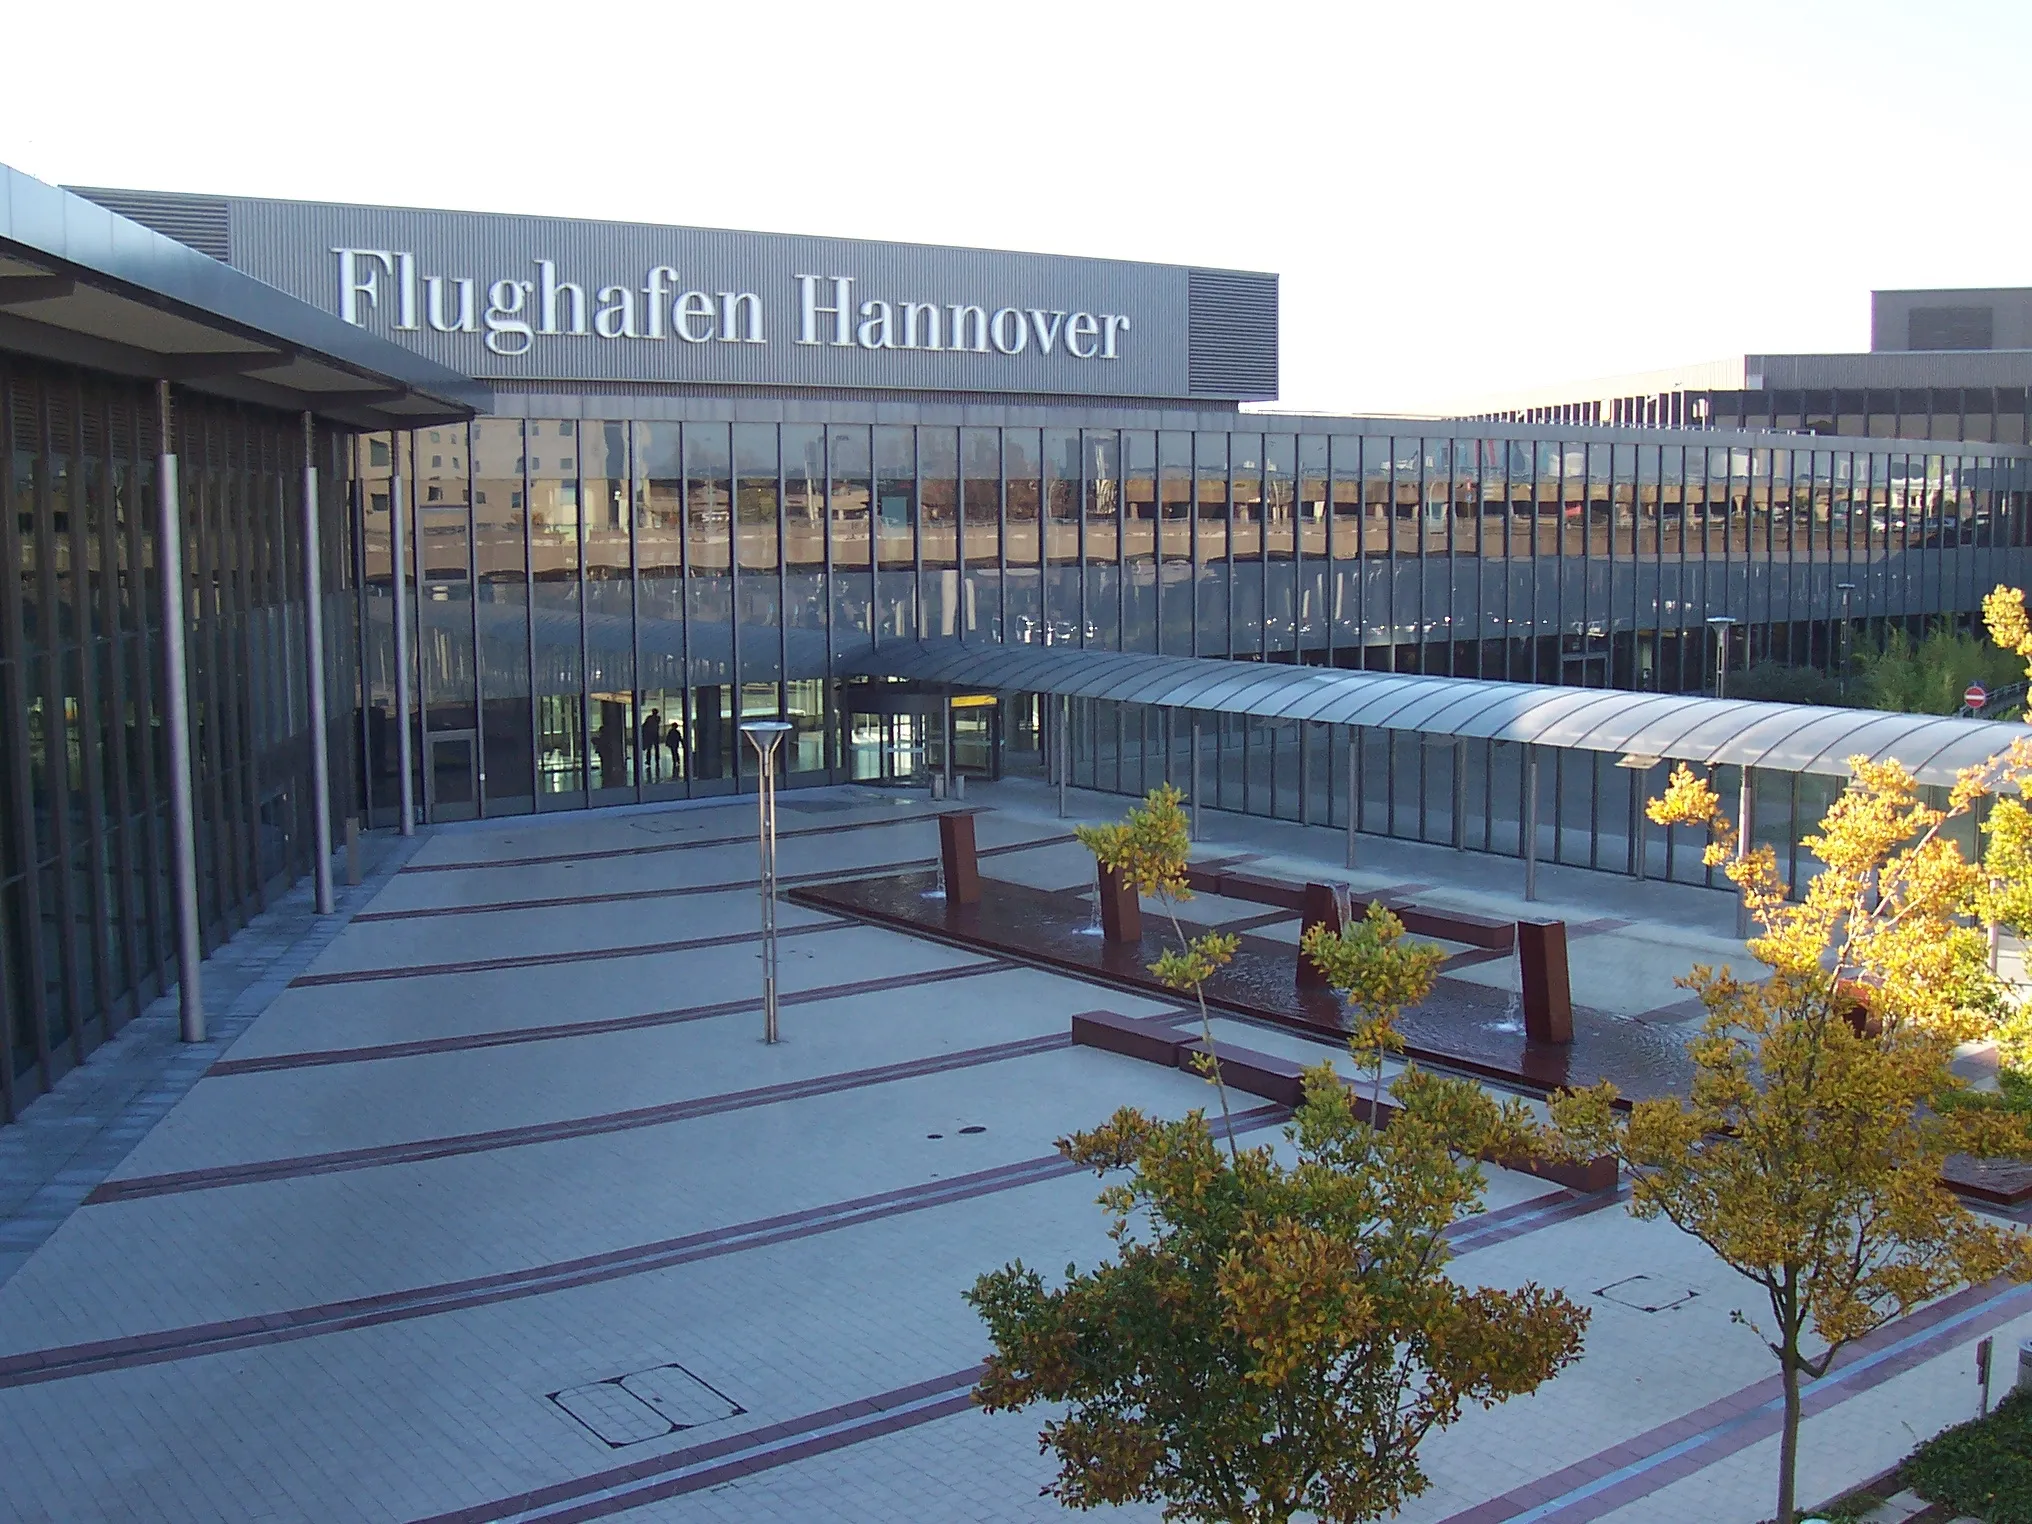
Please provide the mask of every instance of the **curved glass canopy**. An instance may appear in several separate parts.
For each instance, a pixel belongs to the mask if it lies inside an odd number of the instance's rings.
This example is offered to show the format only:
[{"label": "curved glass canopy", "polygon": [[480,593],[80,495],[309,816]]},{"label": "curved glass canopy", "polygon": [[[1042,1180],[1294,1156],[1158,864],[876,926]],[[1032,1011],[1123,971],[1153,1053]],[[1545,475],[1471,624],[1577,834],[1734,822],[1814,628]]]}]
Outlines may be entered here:
[{"label": "curved glass canopy", "polygon": [[1799,773],[1846,776],[1849,758],[1896,759],[1926,784],[1950,784],[1958,773],[2021,739],[2032,739],[2032,726],[1971,719],[1710,698],[1101,650],[950,642],[892,643],[841,663],[854,674],[1141,704],[1186,711],[1296,720]]}]

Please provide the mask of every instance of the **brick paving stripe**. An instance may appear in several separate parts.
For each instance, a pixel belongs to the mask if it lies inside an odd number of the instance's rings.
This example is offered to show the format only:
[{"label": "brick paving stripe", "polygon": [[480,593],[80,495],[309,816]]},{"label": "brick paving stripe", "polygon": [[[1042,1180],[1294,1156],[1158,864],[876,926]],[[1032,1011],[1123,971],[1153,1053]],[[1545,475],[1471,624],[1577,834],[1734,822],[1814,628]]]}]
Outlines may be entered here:
[{"label": "brick paving stripe", "polygon": [[[538,867],[557,864],[620,859],[754,843],[757,835],[751,830],[735,834],[691,840],[667,841],[621,847],[487,860],[407,865],[402,871],[405,875]],[[940,811],[929,816],[917,814],[838,824],[795,827],[777,832],[778,841],[782,840],[930,823]],[[960,810],[951,813],[982,813],[976,810]]]},{"label": "brick paving stripe", "polygon": [[[1780,1431],[1783,1408],[1781,1379],[1776,1374],[1508,1493],[1447,1517],[1441,1524],[1586,1524],[1723,1460]],[[1804,1416],[1821,1413],[2025,1312],[2032,1303],[2032,1286],[1991,1283],[1953,1295],[1885,1326],[1850,1347],[1828,1375],[1802,1389]]]},{"label": "brick paving stripe", "polygon": [[[756,887],[753,878],[647,889],[486,902],[466,905],[421,907],[405,910],[368,911],[351,917],[352,923],[373,923],[591,905],[602,905],[720,893],[753,893]],[[783,886],[828,882],[863,874],[909,871],[938,867],[939,858],[928,857],[778,876]],[[1065,833],[979,849],[978,858],[986,859],[1071,842],[1077,838]]]},{"label": "brick paving stripe", "polygon": [[[414,1524],[575,1524],[635,1509],[971,1409],[970,1390],[983,1371],[978,1367],[766,1427],[658,1456],[494,1502],[427,1517]],[[1480,1247],[1618,1203],[1628,1192],[1603,1192],[1591,1197],[1563,1190],[1554,1206],[1541,1197],[1452,1225],[1448,1237]]]},{"label": "brick paving stripe", "polygon": [[[760,931],[745,931],[696,938],[602,948],[523,954],[432,964],[402,965],[302,974],[290,981],[290,988],[314,988],[414,978],[462,976],[476,973],[653,956],[716,947],[738,945],[759,940]],[[822,923],[797,925],[780,929],[779,936],[807,935],[836,927]]]},{"label": "brick paving stripe", "polygon": [[[267,1314],[0,1356],[0,1390],[290,1341],[492,1304],[626,1277],[832,1231],[1085,1172],[1056,1153],[985,1170],[596,1255],[475,1278]],[[1286,1108],[1270,1105],[1239,1112],[1232,1118],[1235,1135],[1279,1124],[1291,1115]]]},{"label": "brick paving stripe", "polygon": [[978,1366],[944,1376],[641,1461],[514,1497],[417,1520],[413,1524],[573,1524],[640,1507],[875,1438],[972,1408],[971,1390],[984,1370]]},{"label": "brick paving stripe", "polygon": [[[206,1078],[253,1074],[557,1040],[677,1024],[762,1009],[763,999],[757,996],[609,1018],[502,1029],[340,1049],[313,1050],[216,1061],[205,1073]],[[950,968],[846,982],[778,994],[779,1006],[800,1005],[978,977],[1015,967],[997,959]]]},{"label": "brick paving stripe", "polygon": [[621,1111],[480,1132],[424,1138],[401,1143],[257,1161],[213,1168],[107,1180],[85,1197],[85,1205],[99,1205],[241,1185],[413,1163],[615,1133],[1027,1057],[1070,1046],[1070,1034],[1051,1035],[963,1050],[882,1066]]}]

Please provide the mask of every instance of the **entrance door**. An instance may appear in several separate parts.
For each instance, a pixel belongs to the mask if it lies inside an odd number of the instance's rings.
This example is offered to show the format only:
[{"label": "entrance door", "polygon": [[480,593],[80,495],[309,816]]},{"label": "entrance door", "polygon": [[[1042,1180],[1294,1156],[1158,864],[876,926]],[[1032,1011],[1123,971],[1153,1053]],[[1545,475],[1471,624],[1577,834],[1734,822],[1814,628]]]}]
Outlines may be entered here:
[{"label": "entrance door", "polygon": [[473,730],[428,732],[426,737],[425,778],[427,818],[434,823],[473,819],[477,812],[478,788],[478,755],[477,732]]}]

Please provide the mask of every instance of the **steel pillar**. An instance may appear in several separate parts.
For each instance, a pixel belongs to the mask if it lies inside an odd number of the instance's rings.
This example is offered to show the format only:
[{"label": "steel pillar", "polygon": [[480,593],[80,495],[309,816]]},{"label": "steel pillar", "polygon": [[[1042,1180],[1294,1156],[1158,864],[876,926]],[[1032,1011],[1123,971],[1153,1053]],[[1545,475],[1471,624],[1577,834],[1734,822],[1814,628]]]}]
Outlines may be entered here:
[{"label": "steel pillar", "polygon": [[335,911],[332,866],[331,800],[327,727],[319,520],[319,473],[315,461],[315,422],[308,411],[302,415],[305,457],[303,477],[302,529],[304,544],[304,591],[306,611],[306,667],[309,741],[311,766],[315,903],[318,914],[327,915]]},{"label": "steel pillar", "polygon": [[394,627],[395,695],[399,781],[399,831],[402,836],[413,836],[415,828],[412,733],[410,723],[411,673],[402,469],[405,452],[394,451],[394,467],[390,479],[390,544]]},{"label": "steel pillar", "polygon": [[206,1040],[206,1023],[202,1000],[202,944],[196,861],[188,679],[183,527],[177,457],[173,445],[170,383],[162,381],[157,388],[161,451],[158,457],[157,556],[163,632],[164,685],[172,881],[176,925],[181,1039],[192,1044]]}]

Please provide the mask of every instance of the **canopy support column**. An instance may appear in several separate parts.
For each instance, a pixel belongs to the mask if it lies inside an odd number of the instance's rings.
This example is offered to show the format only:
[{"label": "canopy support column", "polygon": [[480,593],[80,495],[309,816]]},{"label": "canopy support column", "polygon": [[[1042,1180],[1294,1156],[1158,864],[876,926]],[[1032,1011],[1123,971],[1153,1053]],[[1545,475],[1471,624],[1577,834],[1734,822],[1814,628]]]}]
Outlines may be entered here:
[{"label": "canopy support column", "polygon": [[410,720],[411,685],[403,481],[402,472],[405,452],[398,450],[390,478],[392,611],[394,623],[395,695],[399,781],[399,834],[405,838],[415,835],[415,820],[412,739]]},{"label": "canopy support column", "polygon": [[[1753,771],[1747,764],[1740,769],[1737,857],[1739,862],[1747,858],[1753,848],[1754,830],[1754,794]],[[1748,939],[1750,932],[1750,913],[1747,893],[1739,888],[1737,902],[1736,936]]]},{"label": "canopy support column", "polygon": [[330,915],[335,910],[332,868],[331,800],[327,728],[319,521],[319,474],[316,462],[316,432],[312,413],[302,414],[305,457],[303,476],[302,530],[304,542],[304,577],[308,727],[311,768],[315,905],[318,915]]},{"label": "canopy support column", "polygon": [[174,446],[171,388],[166,380],[157,383],[159,431],[157,555],[163,631],[164,689],[172,881],[176,929],[181,1041],[198,1044],[206,1040],[206,1023],[202,1000],[202,928],[196,865],[184,565],[184,532],[179,483],[179,461]]}]

